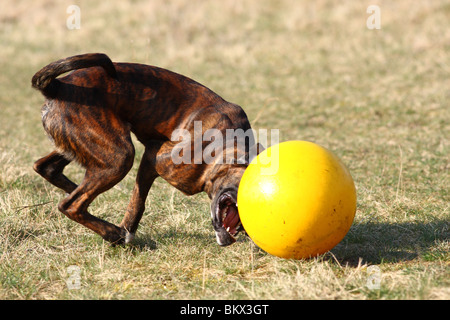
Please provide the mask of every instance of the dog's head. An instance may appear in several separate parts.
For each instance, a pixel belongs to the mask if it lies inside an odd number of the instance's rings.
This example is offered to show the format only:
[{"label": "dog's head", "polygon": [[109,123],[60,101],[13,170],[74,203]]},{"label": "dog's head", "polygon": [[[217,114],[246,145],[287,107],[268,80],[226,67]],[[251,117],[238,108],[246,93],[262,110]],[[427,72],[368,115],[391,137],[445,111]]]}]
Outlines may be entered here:
[{"label": "dog's head", "polygon": [[[212,223],[215,230],[217,243],[222,246],[226,246],[236,242],[235,238],[240,231],[245,231],[241,223],[237,203],[237,196],[240,181],[248,165],[252,161],[248,157],[248,152],[245,156],[245,161],[238,161],[238,164],[223,165],[218,167],[219,169],[214,173],[215,178],[212,184],[212,192],[209,194],[212,200],[211,207],[211,213]],[[258,143],[252,148],[256,148],[257,154],[263,151],[264,147]]]}]

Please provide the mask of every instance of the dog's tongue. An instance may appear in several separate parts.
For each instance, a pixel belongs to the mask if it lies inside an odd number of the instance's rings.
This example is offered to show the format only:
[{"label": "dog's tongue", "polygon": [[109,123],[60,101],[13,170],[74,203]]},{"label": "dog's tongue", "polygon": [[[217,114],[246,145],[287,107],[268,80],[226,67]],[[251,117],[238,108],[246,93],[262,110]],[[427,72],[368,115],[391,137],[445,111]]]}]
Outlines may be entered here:
[{"label": "dog's tongue", "polygon": [[232,205],[230,205],[229,207],[228,205],[226,216],[223,221],[223,227],[232,235],[236,233],[237,226],[239,222],[240,221],[238,212],[236,207]]}]

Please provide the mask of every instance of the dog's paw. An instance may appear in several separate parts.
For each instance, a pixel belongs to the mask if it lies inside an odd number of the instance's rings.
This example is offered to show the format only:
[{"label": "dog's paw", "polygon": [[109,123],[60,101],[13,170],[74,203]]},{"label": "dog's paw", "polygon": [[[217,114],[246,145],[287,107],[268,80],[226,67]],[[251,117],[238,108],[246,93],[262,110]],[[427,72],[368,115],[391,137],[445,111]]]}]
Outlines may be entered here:
[{"label": "dog's paw", "polygon": [[121,245],[125,244],[131,241],[132,239],[129,232],[125,229],[124,228],[113,225],[111,225],[109,229],[102,235],[103,239],[111,243],[112,246]]},{"label": "dog's paw", "polygon": [[125,244],[130,244],[133,240],[135,236],[135,233],[131,233],[127,231],[126,230],[125,240]]}]

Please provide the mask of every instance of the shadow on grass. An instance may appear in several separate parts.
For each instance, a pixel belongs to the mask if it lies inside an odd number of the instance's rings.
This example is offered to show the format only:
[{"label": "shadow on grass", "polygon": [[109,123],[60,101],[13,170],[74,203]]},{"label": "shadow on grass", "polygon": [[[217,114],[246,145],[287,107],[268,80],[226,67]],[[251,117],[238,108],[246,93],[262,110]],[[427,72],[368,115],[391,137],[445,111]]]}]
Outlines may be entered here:
[{"label": "shadow on grass", "polygon": [[149,249],[154,250],[158,249],[158,247],[173,243],[180,246],[192,244],[204,243],[205,245],[213,241],[215,242],[215,238],[210,235],[206,234],[202,234],[191,232],[187,232],[183,230],[178,231],[174,230],[170,230],[160,234],[142,234],[137,237],[133,240],[132,246],[138,250]]},{"label": "shadow on grass", "polygon": [[[445,220],[436,220],[429,223],[418,222],[398,223],[389,223],[367,222],[354,224],[346,236],[331,252],[335,259],[342,265],[357,266],[362,258],[362,262],[371,265],[385,263],[405,262],[419,258],[429,261],[442,260],[449,253],[440,244],[450,240],[450,222]],[[160,234],[142,234],[134,239],[132,247],[138,250],[154,250],[169,244],[180,246],[205,244],[205,246],[215,242],[215,238],[209,234],[203,233],[188,232],[184,230],[169,230]],[[247,236],[240,235],[236,241],[251,241]]]},{"label": "shadow on grass", "polygon": [[450,222],[446,220],[436,220],[429,223],[418,222],[398,223],[381,223],[371,222],[354,224],[344,239],[331,251],[338,261],[343,265],[347,264],[353,266],[357,266],[361,258],[363,263],[374,264],[378,264],[388,262],[400,262],[408,261],[419,258],[429,261],[439,260],[444,258],[448,253],[440,244],[450,239],[450,231],[449,233]]}]

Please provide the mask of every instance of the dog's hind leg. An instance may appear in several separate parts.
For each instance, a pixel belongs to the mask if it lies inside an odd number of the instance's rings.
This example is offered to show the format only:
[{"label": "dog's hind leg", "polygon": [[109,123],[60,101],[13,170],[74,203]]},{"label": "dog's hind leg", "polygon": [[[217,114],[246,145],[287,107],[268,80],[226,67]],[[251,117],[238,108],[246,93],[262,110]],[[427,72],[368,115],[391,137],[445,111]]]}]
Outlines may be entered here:
[{"label": "dog's hind leg", "polygon": [[84,179],[80,185],[66,198],[61,201],[58,207],[61,212],[71,219],[79,223],[95,232],[104,238],[104,239],[113,243],[120,243],[124,242],[127,234],[126,230],[113,224],[96,217],[87,212],[88,205],[101,193],[109,189],[119,182],[128,172],[131,168],[134,157],[134,153],[123,156],[123,161],[112,163],[107,167],[91,167],[87,169]]},{"label": "dog's hind leg", "polygon": [[126,230],[118,227],[113,224],[96,217],[87,212],[87,209],[90,203],[94,200],[96,196],[112,187],[123,178],[128,171],[118,176],[108,170],[99,172],[97,171],[88,169],[82,183],[66,198],[61,201],[58,206],[58,209],[68,217],[97,233],[104,239],[113,243],[120,243],[124,241],[126,236]]},{"label": "dog's hind leg", "polygon": [[55,151],[40,159],[35,162],[33,168],[38,173],[48,181],[57,187],[62,189],[68,193],[71,193],[78,186],[70,180],[62,173],[64,168],[71,162],[61,154]]},{"label": "dog's hind leg", "polygon": [[95,175],[90,169],[87,172],[84,180],[79,187],[62,174],[64,167],[71,162],[65,158],[58,152],[54,151],[48,155],[36,161],[33,167],[38,173],[51,183],[71,194],[60,203],[59,208],[64,214],[73,220],[80,223],[98,233],[107,240],[114,242],[119,242],[121,238],[125,238],[125,230],[119,228],[114,225],[93,216],[89,214],[86,210],[88,206],[98,194],[113,186],[117,181],[122,179],[117,177],[108,183],[108,175],[107,173],[100,176],[98,172],[94,171]]}]

